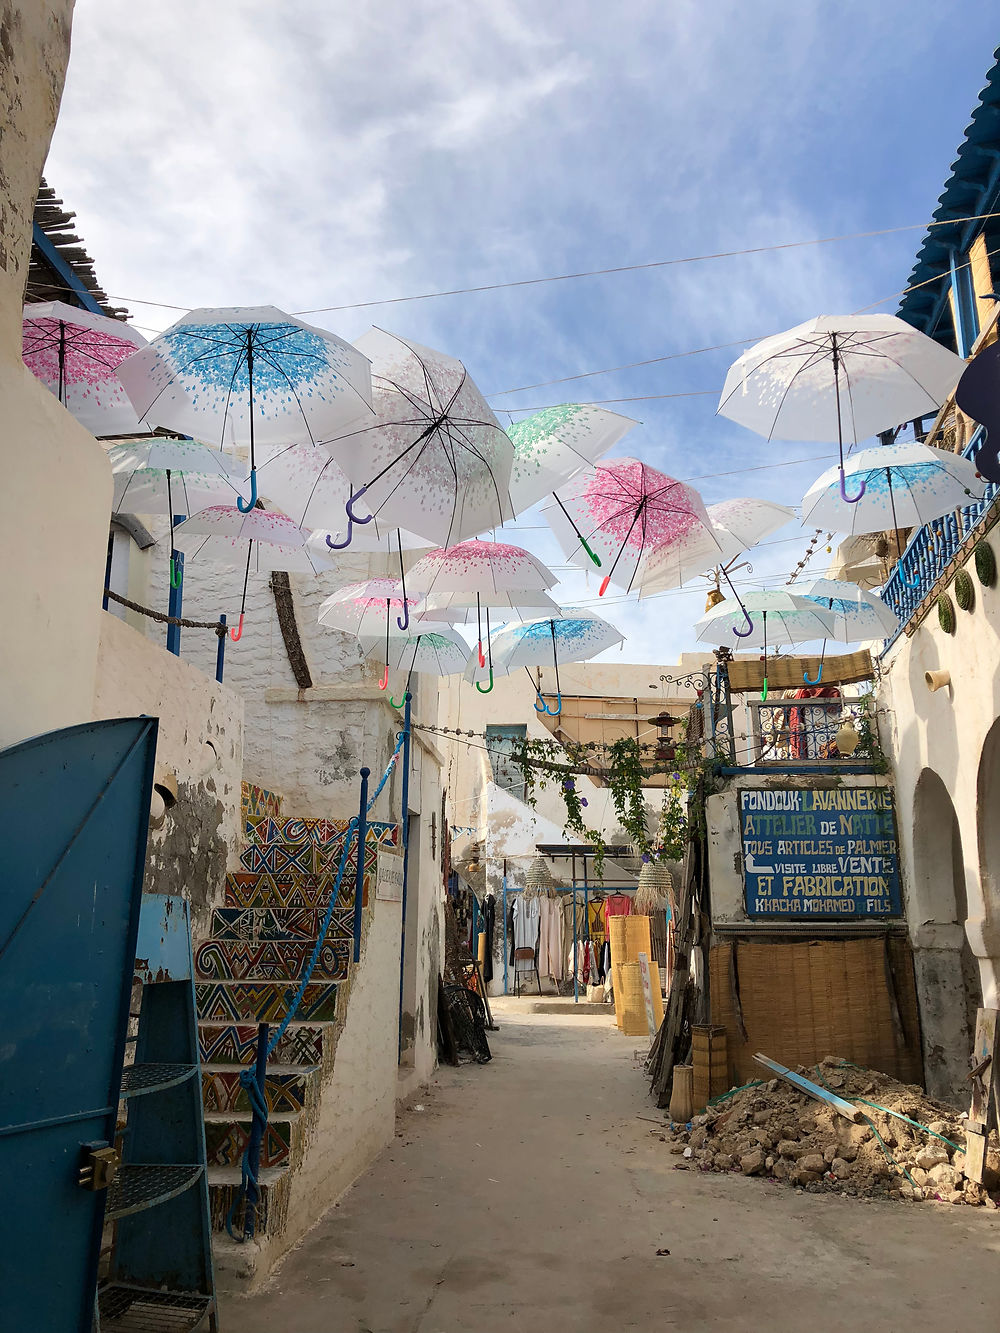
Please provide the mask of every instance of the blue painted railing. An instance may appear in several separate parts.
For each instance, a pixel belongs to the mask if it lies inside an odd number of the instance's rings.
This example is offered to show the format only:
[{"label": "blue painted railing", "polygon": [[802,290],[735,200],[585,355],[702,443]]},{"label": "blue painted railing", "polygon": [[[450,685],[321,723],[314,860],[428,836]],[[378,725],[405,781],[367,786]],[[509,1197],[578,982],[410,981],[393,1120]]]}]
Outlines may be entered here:
[{"label": "blue painted railing", "polygon": [[[989,482],[983,499],[944,516],[916,530],[903,552],[901,559],[893,569],[881,593],[882,600],[899,616],[900,625],[895,634],[885,641],[885,650],[892,645],[963,543],[992,507],[1000,490],[997,485]],[[983,438],[981,426],[973,435],[963,453],[966,458],[974,457]],[[908,586],[900,571],[900,565],[904,574],[915,586]]]}]

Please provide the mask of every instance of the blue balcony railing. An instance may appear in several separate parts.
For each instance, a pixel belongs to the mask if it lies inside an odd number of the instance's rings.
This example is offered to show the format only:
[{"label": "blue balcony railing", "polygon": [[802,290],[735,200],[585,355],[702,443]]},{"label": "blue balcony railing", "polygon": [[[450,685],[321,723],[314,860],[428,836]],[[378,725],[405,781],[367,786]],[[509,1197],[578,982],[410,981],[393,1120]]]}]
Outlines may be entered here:
[{"label": "blue balcony railing", "polygon": [[[900,619],[899,630],[884,643],[887,650],[903,630],[966,539],[981,522],[994,503],[1000,488],[989,482],[983,499],[946,515],[916,530],[882,589],[881,597]],[[966,458],[974,457],[983,438],[982,427],[975,431],[963,453]]]}]

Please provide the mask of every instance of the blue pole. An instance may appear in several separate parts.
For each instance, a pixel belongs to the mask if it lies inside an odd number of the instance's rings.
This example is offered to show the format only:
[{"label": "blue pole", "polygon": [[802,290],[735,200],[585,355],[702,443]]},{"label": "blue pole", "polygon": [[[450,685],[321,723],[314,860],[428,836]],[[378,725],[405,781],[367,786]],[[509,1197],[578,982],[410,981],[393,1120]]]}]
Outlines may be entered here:
[{"label": "blue pole", "polygon": [[269,1024],[259,1023],[254,1076],[259,1096],[253,1110],[247,1157],[250,1181],[248,1185],[244,1229],[245,1236],[254,1237],[256,1225],[256,1212],[260,1197],[259,1178],[261,1146],[267,1123],[266,1078],[267,1054]]},{"label": "blue pole", "polygon": [[575,881],[572,888],[573,898],[573,930],[574,934],[573,951],[574,983],[574,1002],[579,1003],[579,971],[578,948],[577,909],[577,891]]},{"label": "blue pole", "polygon": [[224,613],[218,618],[223,629],[223,633],[218,636],[216,670],[216,679],[218,683],[222,683],[224,675],[225,649],[228,633],[226,630],[227,618]]},{"label": "blue pole", "polygon": [[[182,552],[172,551],[172,560],[179,575],[178,586],[173,586],[173,579],[171,583],[168,606],[168,614],[173,617],[181,618],[182,614],[183,598],[183,578],[184,556]],[[168,651],[174,655],[180,656],[181,633],[181,626],[170,624],[167,627],[166,646]]]},{"label": "blue pole", "polygon": [[411,694],[408,690],[404,696],[404,712],[402,760],[403,764],[401,804],[401,834],[403,849],[403,881],[401,903],[401,921],[400,946],[398,1024],[398,1060],[402,1052],[402,1031],[404,984],[406,916],[407,911],[409,820],[408,802],[410,766],[411,722]]},{"label": "blue pole", "polygon": [[360,769],[361,784],[360,801],[357,833],[358,833],[357,861],[353,925],[354,929],[354,941],[353,962],[360,962],[364,887],[364,867],[367,824],[367,812],[368,780],[371,772],[366,766]]},{"label": "blue pole", "polygon": [[508,995],[508,950],[507,927],[507,879],[505,874],[502,880],[502,898],[503,946],[504,976],[504,995]]}]

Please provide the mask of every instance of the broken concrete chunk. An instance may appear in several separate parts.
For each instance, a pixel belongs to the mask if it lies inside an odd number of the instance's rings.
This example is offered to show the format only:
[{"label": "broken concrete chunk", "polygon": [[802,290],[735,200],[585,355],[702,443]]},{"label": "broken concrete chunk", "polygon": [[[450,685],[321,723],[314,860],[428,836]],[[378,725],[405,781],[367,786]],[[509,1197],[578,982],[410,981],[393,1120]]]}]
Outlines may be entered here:
[{"label": "broken concrete chunk", "polygon": [[765,1154],[759,1147],[749,1152],[742,1155],[740,1159],[740,1164],[743,1174],[748,1175],[760,1174],[765,1168]]},{"label": "broken concrete chunk", "polygon": [[928,1171],[941,1164],[947,1164],[949,1160],[948,1152],[943,1144],[935,1142],[927,1145],[917,1154],[916,1161],[919,1167]]},{"label": "broken concrete chunk", "polygon": [[812,1173],[821,1177],[826,1169],[827,1164],[823,1156],[816,1152],[808,1153],[799,1158],[798,1165],[800,1172]]},{"label": "broken concrete chunk", "polygon": [[777,1151],[780,1156],[793,1158],[797,1156],[800,1145],[796,1140],[786,1139],[779,1140],[777,1147]]},{"label": "broken concrete chunk", "polygon": [[824,1149],[823,1156],[826,1163],[829,1164],[838,1156],[838,1148],[836,1144],[831,1144]]},{"label": "broken concrete chunk", "polygon": [[849,1175],[851,1171],[851,1164],[842,1158],[835,1156],[830,1165],[830,1169],[833,1175],[840,1179]]}]

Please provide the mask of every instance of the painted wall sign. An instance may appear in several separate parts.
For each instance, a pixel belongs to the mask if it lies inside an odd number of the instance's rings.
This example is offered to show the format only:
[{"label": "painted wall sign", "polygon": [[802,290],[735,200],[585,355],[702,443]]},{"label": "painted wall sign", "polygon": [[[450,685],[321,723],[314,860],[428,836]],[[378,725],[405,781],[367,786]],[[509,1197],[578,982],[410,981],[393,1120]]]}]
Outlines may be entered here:
[{"label": "painted wall sign", "polygon": [[376,889],[376,899],[401,902],[403,886],[403,856],[401,852],[396,852],[380,847],[378,851]]},{"label": "painted wall sign", "polygon": [[742,789],[739,795],[746,914],[756,918],[806,918],[867,919],[902,915],[893,796],[890,789],[879,787],[840,787],[829,789],[766,790]]}]

